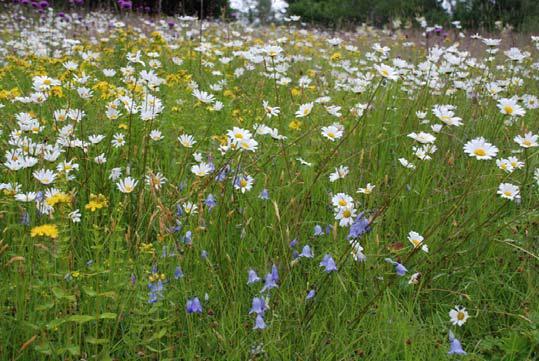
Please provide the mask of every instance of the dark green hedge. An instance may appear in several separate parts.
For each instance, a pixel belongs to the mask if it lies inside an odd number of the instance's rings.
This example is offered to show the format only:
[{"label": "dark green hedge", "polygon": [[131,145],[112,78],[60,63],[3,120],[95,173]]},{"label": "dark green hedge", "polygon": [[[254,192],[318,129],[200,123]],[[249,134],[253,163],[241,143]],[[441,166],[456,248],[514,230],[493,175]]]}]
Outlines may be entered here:
[{"label": "dark green hedge", "polygon": [[476,0],[458,1],[453,18],[442,8],[437,0],[290,0],[290,14],[301,15],[304,21],[339,27],[363,22],[380,26],[395,18],[412,19],[419,14],[425,16],[431,25],[437,23],[443,25],[453,20],[460,20],[465,28],[493,30],[497,20],[501,20],[505,23],[510,24],[518,30],[529,31],[539,31],[539,0]]}]

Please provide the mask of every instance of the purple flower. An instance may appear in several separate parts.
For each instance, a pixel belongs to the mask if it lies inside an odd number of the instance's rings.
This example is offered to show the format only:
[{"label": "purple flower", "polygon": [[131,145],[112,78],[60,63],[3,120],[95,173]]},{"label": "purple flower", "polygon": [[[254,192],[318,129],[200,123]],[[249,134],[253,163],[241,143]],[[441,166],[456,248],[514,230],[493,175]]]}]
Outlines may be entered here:
[{"label": "purple flower", "polygon": [[217,205],[217,203],[213,194],[209,194],[205,200],[204,203],[207,208],[208,206],[208,210],[210,210]]},{"label": "purple flower", "polygon": [[257,314],[257,315],[253,329],[261,329],[261,330],[266,328],[266,325],[264,320],[261,314]]},{"label": "purple flower", "polygon": [[202,306],[198,297],[194,297],[194,298],[188,300],[186,305],[186,309],[187,313],[191,314],[192,313],[202,313]]},{"label": "purple flower", "polygon": [[187,231],[185,235],[182,240],[184,244],[188,245],[192,244],[192,233],[191,231]]},{"label": "purple flower", "polygon": [[312,299],[315,295],[316,293],[314,289],[312,289],[308,291],[306,298],[306,300],[308,300]]},{"label": "purple flower", "polygon": [[385,258],[385,261],[395,266],[395,271],[398,276],[404,276],[407,271],[408,271],[405,266],[400,263],[397,262],[392,260],[389,258]]},{"label": "purple flower", "polygon": [[157,301],[163,297],[163,294],[164,286],[161,280],[156,281],[158,282],[149,283],[148,285],[149,291],[150,289],[148,302],[152,304],[157,302]]},{"label": "purple flower", "polygon": [[132,9],[132,2],[130,1],[120,1],[119,4],[121,8],[127,10]]},{"label": "purple flower", "polygon": [[289,244],[290,247],[292,248],[296,246],[298,242],[297,239],[293,239]]},{"label": "purple flower", "polygon": [[260,199],[265,200],[269,200],[269,191],[267,189],[263,189],[260,194],[259,197]]},{"label": "purple flower", "polygon": [[247,285],[255,283],[261,280],[259,276],[257,274],[253,269],[250,269],[248,272],[248,278]]},{"label": "purple flower", "polygon": [[312,258],[313,258],[313,254],[311,249],[309,245],[305,245],[302,250],[302,251],[299,255],[299,257]]},{"label": "purple flower", "polygon": [[326,254],[320,263],[320,267],[325,267],[325,272],[329,273],[333,271],[337,271],[337,268],[334,260],[330,254]]},{"label": "purple flower", "polygon": [[25,210],[24,210],[21,215],[21,219],[20,220],[21,224],[26,225],[24,226],[29,226],[30,224],[30,218],[29,213]]},{"label": "purple flower", "polygon": [[184,274],[180,266],[177,266],[174,272],[174,278],[177,279],[181,278],[185,275]]},{"label": "purple flower", "polygon": [[354,221],[350,228],[349,232],[348,239],[356,239],[363,235],[364,234],[369,232],[370,230],[370,224],[368,219],[364,216],[364,212],[361,212]]},{"label": "purple flower", "polygon": [[449,333],[450,349],[448,353],[450,355],[454,354],[457,355],[465,355],[467,354],[463,349],[461,344],[459,340],[455,338],[453,333],[450,330]]},{"label": "purple flower", "polygon": [[265,301],[263,297],[254,297],[252,301],[252,306],[250,312],[249,310],[249,314],[255,313],[258,315],[263,315],[267,308]]},{"label": "purple flower", "polygon": [[176,214],[178,217],[182,217],[180,216],[184,215],[184,212],[182,206],[179,203],[176,207]]},{"label": "purple flower", "polygon": [[324,232],[321,226],[317,224],[316,226],[315,224],[314,231],[314,236],[323,236],[324,234]]},{"label": "purple flower", "polygon": [[265,277],[265,282],[263,287],[260,292],[262,293],[268,290],[278,287],[271,273],[268,273]]},{"label": "purple flower", "polygon": [[202,250],[201,253],[201,257],[204,261],[205,260],[208,258],[208,252],[206,250]]},{"label": "purple flower", "polygon": [[227,175],[230,171],[230,166],[228,165],[221,170],[219,172],[215,178],[215,180],[219,182],[223,182],[226,178]]},{"label": "purple flower", "polygon": [[276,265],[274,264],[273,263],[272,268],[271,275],[274,282],[278,282],[279,278],[278,269]]},{"label": "purple flower", "polygon": [[405,267],[405,266],[399,263],[396,263],[395,267],[395,271],[398,276],[404,276],[407,271],[408,271]]}]

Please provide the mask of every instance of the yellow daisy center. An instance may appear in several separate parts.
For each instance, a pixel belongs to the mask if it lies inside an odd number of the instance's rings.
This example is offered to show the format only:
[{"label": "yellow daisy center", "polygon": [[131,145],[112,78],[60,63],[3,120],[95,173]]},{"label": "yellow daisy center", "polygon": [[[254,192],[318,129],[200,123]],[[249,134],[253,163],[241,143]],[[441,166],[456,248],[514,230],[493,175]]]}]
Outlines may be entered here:
[{"label": "yellow daisy center", "polygon": [[477,156],[485,156],[486,154],[486,153],[485,149],[481,148],[477,148],[479,149],[474,150],[474,154]]},{"label": "yellow daisy center", "polygon": [[505,105],[503,109],[504,109],[504,111],[508,114],[512,114],[514,110],[512,106],[508,105]]}]

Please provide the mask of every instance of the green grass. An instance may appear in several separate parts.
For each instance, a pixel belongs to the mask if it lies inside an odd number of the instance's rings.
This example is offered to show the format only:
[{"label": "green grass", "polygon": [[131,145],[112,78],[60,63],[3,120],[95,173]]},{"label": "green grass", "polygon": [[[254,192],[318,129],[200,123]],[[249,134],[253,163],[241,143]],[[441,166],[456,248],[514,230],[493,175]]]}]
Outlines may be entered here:
[{"label": "green grass", "polygon": [[[0,311],[0,360],[144,359],[149,360],[450,360],[448,330],[453,331],[472,360],[533,360],[539,357],[538,251],[539,213],[536,146],[523,151],[512,139],[529,131],[538,133],[538,109],[529,109],[510,126],[484,87],[489,82],[519,76],[524,84],[507,86],[499,98],[538,94],[536,61],[538,53],[531,42],[525,47],[532,55],[513,69],[501,51],[492,62],[477,58],[489,71],[462,65],[477,97],[469,98],[464,90],[455,90],[451,75],[441,74],[439,93],[422,84],[411,85],[411,79],[385,80],[373,69],[373,64],[388,63],[398,55],[416,67],[427,58],[423,46],[408,47],[377,32],[378,39],[341,33],[344,42],[338,49],[325,42],[332,36],[312,30],[301,33],[293,27],[259,28],[250,33],[238,25],[208,24],[203,37],[215,49],[206,54],[194,51],[200,40],[173,40],[171,30],[164,30],[166,41],[150,33],[154,28],[131,19],[128,29],[107,31],[108,40],[92,44],[93,28],[43,32],[40,37],[43,44],[60,36],[79,39],[82,44],[58,59],[34,56],[34,51],[4,58],[0,74],[1,149],[5,152],[19,147],[9,143],[10,133],[20,127],[15,115],[29,111],[43,126],[42,132],[20,132],[36,143],[56,144],[61,126],[74,125],[74,137],[87,140],[90,134],[105,134],[105,140],[84,150],[68,147],[54,163],[41,158],[33,168],[14,171],[2,166],[0,182],[19,182],[22,192],[46,190],[31,174],[35,169],[55,169],[58,162],[72,160],[80,166],[71,181],[60,175],[53,186],[71,197],[67,204],[57,204],[51,216],[40,216],[33,202],[19,203],[7,189],[0,196]],[[135,74],[148,67],[148,52],[156,51],[162,66],[154,71],[167,82],[151,93],[163,101],[164,110],[153,121],[143,121],[120,105],[123,115],[113,122],[105,116],[106,104],[120,96],[119,92],[107,96],[106,89],[119,90],[141,102],[144,94],[128,89],[119,69],[127,65],[126,53],[140,49],[146,66],[134,64]],[[284,36],[283,54],[312,57],[303,61],[286,61],[291,85],[279,85],[266,76],[263,62],[237,79],[233,72],[248,63],[232,52],[271,42]],[[340,192],[349,193],[371,222],[371,231],[360,238],[367,261],[358,264],[350,255],[347,227],[338,227],[330,196]],[[254,123],[264,123],[288,138],[282,141],[256,134],[257,152],[230,151],[221,156],[219,138],[235,126],[253,131]],[[278,287],[268,293],[265,330],[253,330],[255,316],[249,313],[252,298],[258,296],[263,283],[247,285],[247,273],[252,267],[262,279],[275,264],[279,271]],[[476,160],[463,152],[464,143],[481,136],[499,148],[497,159],[515,155],[526,165],[510,174],[499,169],[493,160]],[[43,105],[10,101],[18,95],[32,94],[32,76],[44,75],[61,80],[61,95],[51,95]],[[329,104],[342,106],[342,118],[331,117],[319,103],[297,130],[289,126],[299,106],[323,95],[331,97]],[[430,110],[437,104],[453,104],[464,125],[434,133],[429,125],[439,122]],[[212,160],[217,170],[229,165],[231,170],[224,182],[214,181],[217,172],[200,179],[191,173],[195,151]],[[435,134],[437,150],[429,161],[418,160],[410,149],[419,144],[406,135],[421,131]],[[122,194],[109,176],[112,167],[122,167],[124,177],[129,163],[131,176],[140,181],[131,194]],[[374,76],[361,95],[334,88],[335,83],[369,72]],[[191,79],[225,105],[222,111],[211,110],[192,96]],[[147,302],[153,265],[166,281],[162,295],[156,303]],[[54,110],[71,107],[86,111],[82,122],[54,120]],[[521,202],[503,199],[495,192],[502,181],[520,186]],[[83,72],[91,77],[85,86],[93,89],[93,97],[84,101],[70,85]],[[243,194],[233,188],[232,179],[240,171],[256,179],[252,190]],[[450,324],[448,312],[457,305],[465,306],[471,316],[461,328]],[[392,47],[389,58],[372,61],[365,56],[376,40]],[[345,128],[343,138],[334,142],[323,138],[319,129],[339,121]],[[144,185],[144,174],[161,172],[169,181],[157,192]],[[58,226],[59,237],[31,236],[32,227],[49,223]],[[406,236],[413,230],[423,235],[430,252],[414,250]],[[93,212],[85,208],[92,194],[103,194],[109,205]],[[296,251],[309,244],[315,257],[294,260],[290,241],[297,239]],[[186,301],[196,295],[202,302],[203,314],[186,314]],[[332,254],[339,271],[326,274],[319,264],[325,254]],[[401,261],[409,271],[405,277],[397,277],[385,258]],[[341,165],[349,166],[350,175],[331,183],[327,176]],[[189,201],[198,205],[198,214],[177,215],[177,206]],[[183,133],[195,136],[194,148],[183,148],[176,138]],[[262,100],[281,109],[278,117],[266,118]],[[7,26],[0,39],[18,41],[25,37]],[[110,145],[113,133],[124,133],[127,143],[119,149]],[[349,111],[357,102],[370,106],[362,117]],[[156,143],[148,139],[150,129],[161,129],[164,139]],[[328,235],[313,236],[314,225],[332,226]],[[297,80],[308,73],[313,87],[300,90]],[[99,60],[82,60],[81,50],[101,53]],[[81,223],[71,223],[68,213],[78,208],[82,212]],[[369,196],[355,193],[369,182],[377,186]],[[416,164],[416,170],[405,169],[397,159],[404,157]],[[218,205],[209,211],[203,199],[212,193]],[[427,111],[430,124],[421,124],[415,111]],[[78,63],[77,69],[69,72],[61,65],[69,59]],[[349,74],[340,67],[346,60],[359,69]],[[234,59],[228,64],[220,64],[216,50]],[[422,275],[418,284],[409,285],[409,277],[417,271]],[[219,79],[227,79],[222,91],[210,89]],[[104,152],[108,162],[96,165],[94,158]],[[102,69],[116,69],[115,77],[104,78]],[[108,22],[106,15],[92,15],[100,25]],[[181,36],[198,27],[196,23],[178,31]],[[181,266],[185,277],[175,280],[175,267]],[[192,231],[192,245],[182,241],[187,231]],[[258,198],[263,188],[269,190],[270,200]],[[241,39],[241,46],[225,47],[224,43]],[[307,302],[304,296],[313,288],[317,295]],[[343,45],[357,45],[360,52],[349,52]],[[309,167],[299,163],[298,156],[313,164]],[[182,58],[183,65],[174,64],[172,57]],[[473,51],[484,48],[477,39]],[[21,27],[32,29],[30,22],[21,22]],[[329,59],[337,51],[342,60]],[[27,212],[29,223],[20,223]],[[181,231],[170,231],[181,222]]]}]

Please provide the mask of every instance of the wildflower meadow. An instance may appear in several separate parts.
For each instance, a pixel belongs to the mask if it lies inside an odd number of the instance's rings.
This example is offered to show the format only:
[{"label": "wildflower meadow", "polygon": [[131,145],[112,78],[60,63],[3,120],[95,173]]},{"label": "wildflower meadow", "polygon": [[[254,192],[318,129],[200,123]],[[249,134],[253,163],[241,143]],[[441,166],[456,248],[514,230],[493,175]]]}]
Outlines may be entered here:
[{"label": "wildflower meadow", "polygon": [[377,29],[365,25],[344,31],[331,31],[308,26],[296,15],[268,25],[182,17],[161,17],[97,11],[76,13],[0,3],[0,316],[0,360],[538,360],[539,352],[539,36],[506,31],[484,34],[465,31],[456,23],[444,30],[419,18],[419,30]]}]

